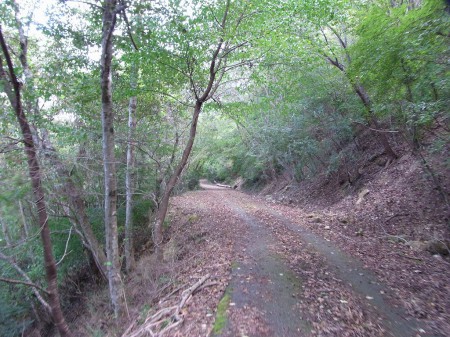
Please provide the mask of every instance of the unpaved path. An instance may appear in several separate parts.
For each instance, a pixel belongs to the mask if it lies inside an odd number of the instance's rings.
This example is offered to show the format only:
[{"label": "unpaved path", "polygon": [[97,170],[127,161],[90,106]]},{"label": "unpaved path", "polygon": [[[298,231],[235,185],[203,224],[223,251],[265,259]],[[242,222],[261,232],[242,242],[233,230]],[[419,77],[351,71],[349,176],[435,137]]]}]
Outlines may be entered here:
[{"label": "unpaved path", "polygon": [[[334,244],[313,233],[300,223],[292,221],[277,208],[242,193],[204,183],[200,186],[205,190],[191,193],[182,198],[190,203],[190,213],[197,208],[196,215],[206,212],[210,217],[220,219],[221,236],[232,236],[233,246],[230,258],[232,267],[231,276],[226,292],[228,298],[226,312],[215,313],[226,317],[225,327],[215,331],[211,335],[228,337],[241,336],[254,337],[324,336],[443,336],[407,314],[403,308],[391,298],[392,290],[381,283],[371,271],[364,268],[362,262],[338,249]],[[217,249],[215,254],[220,254],[222,249]]]},{"label": "unpaved path", "polygon": [[311,329],[308,322],[299,315],[298,301],[296,297],[301,291],[300,282],[278,255],[268,248],[276,243],[269,230],[253,216],[234,203],[229,205],[247,226],[248,230],[246,237],[241,239],[237,246],[242,252],[241,258],[235,263],[232,273],[232,278],[228,288],[231,295],[231,301],[233,305],[230,309],[233,319],[221,335],[228,336],[246,335],[251,331],[260,336],[297,336],[307,334]]}]

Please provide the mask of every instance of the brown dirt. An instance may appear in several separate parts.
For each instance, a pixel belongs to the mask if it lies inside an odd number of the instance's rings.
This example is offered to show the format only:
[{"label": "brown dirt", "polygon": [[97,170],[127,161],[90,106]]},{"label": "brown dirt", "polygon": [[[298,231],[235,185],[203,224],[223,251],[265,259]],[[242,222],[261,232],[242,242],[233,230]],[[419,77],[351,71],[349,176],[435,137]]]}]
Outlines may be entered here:
[{"label": "brown dirt", "polygon": [[[433,241],[448,244],[450,237],[449,224],[450,212],[428,171],[416,157],[406,153],[394,163],[386,166],[380,166],[375,163],[366,167],[367,172],[362,175],[359,182],[353,186],[347,186],[347,190],[334,181],[325,179],[306,182],[281,195],[273,194],[266,198],[273,204],[275,209],[288,214],[291,221],[302,222],[305,227],[317,234],[335,243],[340,249],[357,258],[391,289],[392,298],[407,311],[409,315],[429,324],[436,335],[450,335],[450,288],[448,282],[450,265],[448,256],[437,255],[435,249],[423,249],[424,243]],[[426,160],[430,162],[444,192],[450,190],[450,173],[442,158],[428,154]],[[367,193],[358,203],[359,195],[364,189]],[[286,200],[293,200],[292,205],[286,205]]]},{"label": "brown dirt", "polygon": [[[185,289],[206,274],[210,275],[211,284],[195,292],[182,311],[184,323],[169,332],[164,336],[284,336],[447,336],[449,332],[449,263],[443,258],[436,258],[427,252],[415,252],[401,242],[395,242],[378,226],[369,223],[361,228],[363,235],[355,235],[354,212],[345,212],[345,202],[331,207],[317,206],[307,209],[283,205],[270,198],[266,200],[241,193],[204,184],[205,190],[187,193],[172,199],[171,222],[171,241],[166,244],[166,260],[171,262],[174,284],[166,290],[166,294],[177,288]],[[218,304],[227,289],[231,301],[226,310],[227,323],[222,331],[213,331]],[[179,302],[180,294],[176,292],[153,307],[147,315]],[[372,192],[365,196],[365,202],[376,193]],[[354,210],[354,200],[350,204]]]}]

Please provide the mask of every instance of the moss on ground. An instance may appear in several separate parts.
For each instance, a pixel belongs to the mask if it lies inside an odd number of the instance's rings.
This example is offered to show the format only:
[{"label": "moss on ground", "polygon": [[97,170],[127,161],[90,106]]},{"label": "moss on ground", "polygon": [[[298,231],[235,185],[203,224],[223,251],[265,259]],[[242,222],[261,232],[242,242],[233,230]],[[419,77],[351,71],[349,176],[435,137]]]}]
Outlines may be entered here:
[{"label": "moss on ground", "polygon": [[228,320],[227,314],[227,310],[231,299],[230,292],[231,291],[227,290],[222,298],[219,302],[217,308],[217,310],[215,320],[212,332],[212,336],[217,336],[222,333],[222,332],[226,325]]}]

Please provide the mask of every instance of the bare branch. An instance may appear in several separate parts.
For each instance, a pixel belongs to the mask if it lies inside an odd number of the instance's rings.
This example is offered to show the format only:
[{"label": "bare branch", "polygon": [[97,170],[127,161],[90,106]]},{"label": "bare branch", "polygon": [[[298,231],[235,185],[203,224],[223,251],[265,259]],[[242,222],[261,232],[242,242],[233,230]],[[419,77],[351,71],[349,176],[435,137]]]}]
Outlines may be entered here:
[{"label": "bare branch", "polygon": [[226,71],[226,59],[224,59],[224,67],[220,74],[219,78],[217,79],[215,84],[207,98],[207,100],[213,97],[218,88],[221,83],[223,77]]},{"label": "bare branch", "polygon": [[64,252],[62,257],[61,258],[56,264],[57,265],[59,265],[70,252],[68,253],[67,254],[68,245],[70,240],[73,227],[74,226],[72,226],[69,231],[68,239],[67,239]]},{"label": "bare branch", "polygon": [[191,108],[195,107],[191,104],[181,101],[174,96],[166,92],[164,92],[156,90],[144,90],[147,92],[151,92],[165,96],[166,96],[172,99],[179,104],[190,108]]},{"label": "bare branch", "polygon": [[130,38],[132,44],[135,50],[136,51],[140,50],[139,49],[134,39],[131,31],[131,27],[126,13],[126,7],[124,1],[122,0],[122,7],[123,5],[122,15],[127,27],[127,33]]},{"label": "bare branch", "polygon": [[187,60],[188,76],[189,81],[196,100],[200,99],[199,98],[197,91],[196,85],[193,78],[193,72],[194,67],[192,66],[191,65],[191,61],[188,57],[186,60]]},{"label": "bare branch", "polygon": [[170,171],[171,167],[172,168],[174,160],[175,160],[176,152],[179,142],[179,136],[178,132],[176,132],[174,145],[172,150],[171,157],[164,173],[163,176],[166,177]]},{"label": "bare branch", "polygon": [[363,123],[356,121],[350,121],[353,123],[361,125],[368,129],[372,131],[383,133],[397,133],[400,131],[396,130],[384,130],[372,128]]},{"label": "bare branch", "polygon": [[[50,306],[44,299],[38,291],[39,290],[40,290],[48,294],[49,293],[45,290],[34,284],[28,276],[20,267],[14,260],[14,259],[10,257],[5,255],[1,252],[0,253],[0,259],[7,262],[8,263],[27,281],[24,282],[30,284],[31,287],[33,292],[39,301],[43,306],[49,313],[51,312],[51,308]],[[35,286],[31,286],[32,283]]]},{"label": "bare branch", "polygon": [[248,40],[237,45],[225,50],[225,51],[221,56],[222,59],[232,52],[248,44],[249,44],[250,41]]},{"label": "bare branch", "polygon": [[344,65],[340,63],[332,48],[324,31],[322,28],[320,28],[321,32],[328,47],[330,51],[334,58],[334,60],[328,55],[324,52],[320,52],[321,55],[325,57],[328,61],[330,63],[338,68],[342,71],[344,71],[345,70]]},{"label": "bare branch", "polygon": [[13,284],[20,284],[35,288],[40,291],[45,292],[43,293],[49,294],[46,290],[36,284],[28,282],[12,279],[0,277],[0,281],[3,282]]},{"label": "bare branch", "polygon": [[[162,65],[172,69],[189,78],[189,74],[184,71],[181,69],[177,67],[166,63],[159,60],[156,61],[156,62]],[[189,64],[187,65],[189,66]],[[187,68],[189,69],[189,67]]]},{"label": "bare branch", "polygon": [[347,49],[347,45],[343,40],[339,34],[336,29],[330,26],[327,26],[334,34],[337,38],[339,42],[342,47],[342,48]]},{"label": "bare branch", "polygon": [[[209,96],[214,84],[215,78],[218,70],[216,68],[216,62],[218,58],[219,53],[222,48],[224,41],[223,37],[221,37],[218,44],[216,49],[213,54],[212,57],[210,65],[210,76],[208,84],[202,96],[198,99],[196,100],[202,103],[206,101]],[[227,19],[230,5],[230,0],[227,0],[225,11],[223,16],[221,25],[222,29],[224,29],[226,24]]]},{"label": "bare branch", "polygon": [[213,11],[212,10],[211,8],[211,13],[213,16],[215,22],[220,28],[220,23],[217,18]]},{"label": "bare branch", "polygon": [[349,52],[348,54],[347,44],[341,37],[337,30],[330,26],[327,27],[334,33],[334,34],[337,38],[341,46],[344,50],[347,58],[347,60],[350,64],[351,61],[351,58]]},{"label": "bare branch", "polygon": [[99,9],[103,11],[104,9],[104,8],[94,3],[89,2],[80,0],[63,0],[61,1],[66,3],[69,2],[80,3],[88,5],[95,8]]},{"label": "bare branch", "polygon": [[344,65],[339,62],[337,58],[336,57],[334,61],[330,56],[329,57],[326,53],[322,53],[322,55],[328,62],[336,67],[343,72],[345,72],[345,70]]}]

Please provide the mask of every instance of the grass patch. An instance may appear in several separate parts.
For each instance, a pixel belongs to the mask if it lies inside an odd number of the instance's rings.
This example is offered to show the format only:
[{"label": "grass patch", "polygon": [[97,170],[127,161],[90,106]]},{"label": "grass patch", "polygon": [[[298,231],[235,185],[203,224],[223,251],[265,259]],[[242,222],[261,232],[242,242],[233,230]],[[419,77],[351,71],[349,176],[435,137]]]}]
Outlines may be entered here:
[{"label": "grass patch", "polygon": [[139,317],[138,321],[139,325],[143,324],[145,321],[151,309],[151,306],[148,304],[146,304],[141,308]]},{"label": "grass patch", "polygon": [[228,289],[218,304],[217,309],[215,320],[212,332],[214,337],[220,334],[226,326],[228,318],[227,315],[227,309],[228,309],[231,298],[229,291]]},{"label": "grass patch", "polygon": [[194,223],[198,221],[199,220],[199,216],[196,214],[191,214],[190,216],[189,214],[188,220],[190,223]]},{"label": "grass patch", "polygon": [[170,228],[171,224],[171,220],[167,218],[164,221],[162,226],[164,230],[168,230]]}]

